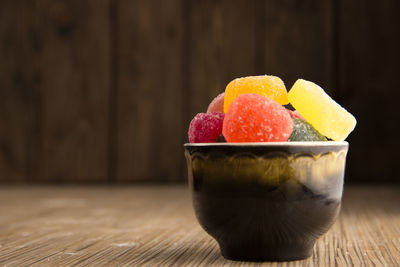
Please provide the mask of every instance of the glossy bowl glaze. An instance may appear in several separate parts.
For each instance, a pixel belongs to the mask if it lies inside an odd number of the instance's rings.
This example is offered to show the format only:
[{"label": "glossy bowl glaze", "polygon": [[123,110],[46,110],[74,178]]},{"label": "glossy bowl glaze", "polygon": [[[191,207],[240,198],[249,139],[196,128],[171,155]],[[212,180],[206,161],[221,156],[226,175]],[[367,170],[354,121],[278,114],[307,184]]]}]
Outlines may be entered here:
[{"label": "glossy bowl glaze", "polygon": [[282,142],[277,143],[229,143],[185,144],[185,154],[187,161],[189,181],[196,216],[203,229],[218,241],[223,256],[227,259],[253,261],[280,261],[302,259],[310,256],[316,240],[328,231],[339,213],[342,194],[345,164],[348,147],[348,142]]}]

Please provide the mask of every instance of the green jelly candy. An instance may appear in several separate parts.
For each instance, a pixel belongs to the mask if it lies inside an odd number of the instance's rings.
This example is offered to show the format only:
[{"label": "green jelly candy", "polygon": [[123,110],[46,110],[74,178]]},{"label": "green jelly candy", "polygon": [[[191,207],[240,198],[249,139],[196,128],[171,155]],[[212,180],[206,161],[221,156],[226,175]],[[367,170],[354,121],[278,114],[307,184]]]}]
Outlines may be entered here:
[{"label": "green jelly candy", "polygon": [[327,141],[326,137],[322,135],[312,126],[307,122],[303,120],[296,118],[292,118],[293,122],[293,130],[291,135],[288,140],[289,141]]}]

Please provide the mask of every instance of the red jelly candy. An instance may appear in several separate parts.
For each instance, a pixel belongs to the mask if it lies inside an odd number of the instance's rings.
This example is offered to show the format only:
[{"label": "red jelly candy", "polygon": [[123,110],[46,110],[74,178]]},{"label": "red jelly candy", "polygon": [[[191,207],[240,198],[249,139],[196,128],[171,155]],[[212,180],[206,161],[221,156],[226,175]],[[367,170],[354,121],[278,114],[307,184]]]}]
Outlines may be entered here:
[{"label": "red jelly candy", "polygon": [[305,119],[301,116],[297,110],[294,111],[287,109],[287,111],[289,114],[291,118],[297,118],[305,121]]},{"label": "red jelly candy", "polygon": [[216,142],[222,131],[222,127],[225,114],[220,112],[213,112],[211,113],[199,113],[194,117],[190,123],[188,132],[189,142],[192,143],[199,143]]},{"label": "red jelly candy", "polygon": [[207,111],[207,113],[212,112],[222,112],[223,114],[224,106],[224,99],[225,93],[222,93],[215,97],[209,105]]},{"label": "red jelly candy", "polygon": [[289,114],[284,107],[269,98],[256,94],[241,94],[231,104],[225,116],[223,127],[223,134],[228,142],[270,142],[287,141],[291,134],[293,129],[293,122]]}]

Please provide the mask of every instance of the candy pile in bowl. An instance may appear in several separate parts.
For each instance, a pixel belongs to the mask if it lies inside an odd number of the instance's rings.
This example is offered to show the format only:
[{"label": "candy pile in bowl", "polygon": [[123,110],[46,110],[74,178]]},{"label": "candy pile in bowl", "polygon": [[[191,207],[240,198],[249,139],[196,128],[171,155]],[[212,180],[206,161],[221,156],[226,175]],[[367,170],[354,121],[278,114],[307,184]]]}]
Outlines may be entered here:
[{"label": "candy pile in bowl", "polygon": [[[326,94],[322,88],[315,83],[301,79],[297,80],[288,93],[283,82],[279,77],[268,75],[252,76],[235,79],[228,84],[224,92],[216,97],[209,105],[206,113],[198,113],[192,120],[189,127],[188,135],[190,143],[210,143],[219,141],[234,142],[264,142],[325,141],[329,139],[335,141],[343,141],[354,130],[356,123],[354,116],[347,111]],[[285,107],[289,102],[295,110],[293,111]]]}]

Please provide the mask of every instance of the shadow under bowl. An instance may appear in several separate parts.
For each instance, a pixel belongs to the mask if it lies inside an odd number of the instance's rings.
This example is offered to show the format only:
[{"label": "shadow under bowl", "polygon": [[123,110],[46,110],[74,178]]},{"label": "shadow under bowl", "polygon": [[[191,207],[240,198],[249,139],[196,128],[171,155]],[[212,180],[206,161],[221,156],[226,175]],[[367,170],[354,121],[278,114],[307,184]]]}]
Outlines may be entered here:
[{"label": "shadow under bowl", "polygon": [[304,259],[311,256],[313,247],[317,239],[325,233],[335,221],[340,209],[343,186],[345,164],[348,147],[348,142],[278,142],[274,143],[219,143],[185,144],[185,154],[187,161],[189,181],[195,213],[202,228],[218,242],[223,256],[228,259],[251,261],[280,261]]}]

